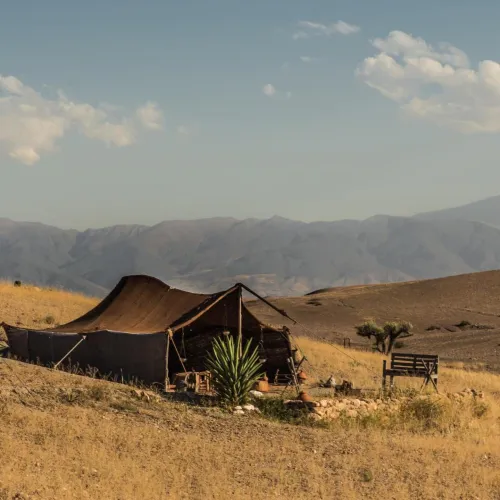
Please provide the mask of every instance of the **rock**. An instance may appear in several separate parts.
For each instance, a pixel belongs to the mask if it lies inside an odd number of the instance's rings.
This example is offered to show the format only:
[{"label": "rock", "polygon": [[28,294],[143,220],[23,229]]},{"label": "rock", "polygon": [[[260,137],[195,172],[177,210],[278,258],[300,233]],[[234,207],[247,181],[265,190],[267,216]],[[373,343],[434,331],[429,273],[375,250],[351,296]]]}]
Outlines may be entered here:
[{"label": "rock", "polygon": [[333,408],[330,408],[327,413],[328,418],[333,420],[339,418],[340,413]]},{"label": "rock", "polygon": [[243,409],[242,406],[237,406],[233,409],[236,411],[242,410]]},{"label": "rock", "polygon": [[305,401],[307,402],[303,402],[304,406],[309,407],[319,407],[320,405],[320,403],[315,401]]},{"label": "rock", "polygon": [[308,417],[313,420],[315,421],[319,421],[323,420],[323,416],[317,413],[310,413]]},{"label": "rock", "polygon": [[329,406],[329,401],[325,400],[321,400],[319,403],[321,407],[325,408]]},{"label": "rock", "polygon": [[248,393],[254,397],[256,398],[260,398],[263,397],[263,393],[259,391],[255,390],[252,390]]},{"label": "rock", "polygon": [[236,415],[243,415],[246,413],[241,409],[233,411],[233,414]]},{"label": "rock", "polygon": [[358,399],[354,399],[352,402],[352,406],[356,408],[359,408],[361,405],[361,401]]},{"label": "rock", "polygon": [[242,407],[242,409],[246,411],[255,411],[255,406],[251,404],[247,404]]},{"label": "rock", "polygon": [[337,408],[335,409],[342,410],[346,409],[347,406],[346,403],[342,402],[338,402],[335,407]]},{"label": "rock", "polygon": [[350,417],[351,418],[356,418],[358,416],[358,412],[356,410],[352,409],[346,411],[346,416]]}]

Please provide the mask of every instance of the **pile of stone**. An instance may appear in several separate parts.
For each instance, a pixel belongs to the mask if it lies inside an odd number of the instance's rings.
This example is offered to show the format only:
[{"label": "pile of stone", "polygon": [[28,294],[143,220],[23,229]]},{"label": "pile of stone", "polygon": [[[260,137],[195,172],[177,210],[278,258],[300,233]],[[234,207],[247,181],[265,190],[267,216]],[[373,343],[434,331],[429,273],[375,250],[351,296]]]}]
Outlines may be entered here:
[{"label": "pile of stone", "polygon": [[481,391],[477,391],[471,388],[467,388],[462,391],[455,393],[449,394],[448,397],[458,400],[469,398],[473,398],[484,399],[484,393]]},{"label": "pile of stone", "polygon": [[[311,418],[318,420],[335,420],[342,417],[353,418],[364,417],[376,413],[388,415],[397,413],[401,408],[402,404],[414,398],[407,396],[401,396],[399,397],[390,397],[382,399],[356,398],[333,398],[316,401],[288,400],[283,403],[291,410],[299,410],[307,409],[310,413]],[[440,395],[421,395],[416,397],[420,399],[426,399],[436,397],[442,397],[457,401],[464,401],[468,398],[484,398],[484,393],[472,389],[466,389],[460,392]]]},{"label": "pile of stone", "polygon": [[260,413],[260,410],[253,405],[251,404],[247,404],[240,406],[236,406],[233,411],[233,414],[238,415],[243,415],[247,413]]},{"label": "pile of stone", "polygon": [[375,399],[355,398],[351,399],[347,398],[331,398],[318,401],[304,402],[300,400],[289,400],[284,402],[286,406],[292,409],[299,409],[307,408],[311,413],[311,417],[317,419],[329,419],[333,420],[343,416],[353,418],[366,416],[377,411],[384,411],[390,413],[397,411],[401,403],[401,399]]}]

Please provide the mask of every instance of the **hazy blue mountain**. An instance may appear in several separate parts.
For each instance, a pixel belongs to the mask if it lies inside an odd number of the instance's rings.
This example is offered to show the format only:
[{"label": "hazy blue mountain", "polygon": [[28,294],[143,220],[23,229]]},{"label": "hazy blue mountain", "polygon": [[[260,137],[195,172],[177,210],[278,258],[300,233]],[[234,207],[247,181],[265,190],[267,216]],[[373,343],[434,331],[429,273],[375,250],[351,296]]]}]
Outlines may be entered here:
[{"label": "hazy blue mountain", "polygon": [[457,207],[431,212],[423,213],[416,216],[418,218],[428,220],[465,220],[483,222],[492,225],[500,227],[500,196],[496,196]]},{"label": "hazy blue mountain", "polygon": [[302,294],[318,288],[436,277],[500,268],[500,228],[496,227],[495,221],[500,222],[500,196],[454,209],[408,217],[375,216],[363,221],[350,220],[306,223],[276,217],[266,220],[221,218],[187,221],[166,221],[153,226],[125,225],[83,231],[65,230],[37,223],[16,222],[0,218],[0,279],[17,279],[42,285],[57,286],[103,296],[125,274],[142,273],[154,275],[176,286],[195,291],[212,291],[227,287],[236,281],[243,281],[265,295]]}]

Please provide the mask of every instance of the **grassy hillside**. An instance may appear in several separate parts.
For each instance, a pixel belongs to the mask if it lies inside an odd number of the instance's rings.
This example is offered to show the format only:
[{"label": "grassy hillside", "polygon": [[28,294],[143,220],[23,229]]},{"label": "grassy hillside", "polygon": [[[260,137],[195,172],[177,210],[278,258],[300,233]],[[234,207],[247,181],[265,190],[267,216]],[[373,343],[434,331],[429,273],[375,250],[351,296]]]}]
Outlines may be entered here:
[{"label": "grassy hillside", "polygon": [[[436,353],[449,359],[486,363],[496,368],[500,368],[500,270],[437,279],[398,283],[337,288],[324,290],[302,297],[292,298],[288,297],[271,300],[279,307],[286,310],[290,316],[298,320],[301,325],[294,327],[289,323],[297,335],[307,335],[315,338],[339,341],[345,337],[351,338],[353,342],[369,347],[369,343],[355,336],[354,326],[368,319],[373,319],[379,322],[398,320],[407,320],[413,323],[415,336],[404,340],[405,348],[417,352]],[[252,311],[264,320],[272,323],[281,322],[282,318],[261,303],[252,301],[250,305]],[[426,330],[431,326],[452,327],[464,320],[492,328],[485,330],[461,330],[456,328],[451,332],[444,328],[431,331]]]},{"label": "grassy hillside", "polygon": [[[480,416],[457,412],[440,414],[426,413],[390,426],[378,421],[338,421],[323,427],[286,424],[260,415],[236,416],[215,408],[203,408],[159,399],[139,400],[130,387],[73,375],[8,360],[0,360],[0,454],[1,460],[0,499],[104,498],[125,500],[138,498],[201,499],[333,498],[462,499],[492,499],[500,497],[500,375],[450,366],[440,371],[441,392],[455,392],[470,387],[484,392],[488,411]],[[380,387],[381,356],[365,352],[349,351],[309,338],[299,338],[299,344],[315,368],[305,365],[308,376],[324,378],[332,372],[337,379],[348,378],[358,387],[373,389]],[[6,320],[38,325],[49,312],[59,323],[75,317],[93,305],[93,299],[52,291],[13,288],[5,285],[0,296],[0,305]],[[402,378],[399,384],[402,388],[416,384]]]},{"label": "grassy hillside", "polygon": [[73,319],[86,312],[97,303],[97,299],[56,289],[42,289],[36,286],[24,285],[20,287],[14,287],[10,282],[0,282],[0,321],[15,325],[20,325],[37,328],[46,328],[53,324],[60,324]]},{"label": "grassy hillside", "polygon": [[[326,429],[291,425],[270,421],[260,416],[234,416],[217,409],[193,407],[184,404],[160,401],[147,403],[134,398],[127,387],[4,360],[0,365],[0,416],[2,424],[0,498],[107,498],[111,499],[216,498],[350,498],[493,499],[500,494],[499,406],[500,376],[454,369],[443,370],[441,389],[454,390],[472,387],[485,391],[489,411],[482,419],[469,420],[469,415],[450,415],[435,428],[400,425],[392,430],[377,425],[337,423]],[[352,352],[363,365],[356,365],[347,357],[331,347],[306,338],[300,343],[320,372],[346,376],[361,386],[378,386],[378,381],[371,375],[379,372],[381,358],[373,354]],[[16,386],[20,394],[5,395],[12,386]]]}]

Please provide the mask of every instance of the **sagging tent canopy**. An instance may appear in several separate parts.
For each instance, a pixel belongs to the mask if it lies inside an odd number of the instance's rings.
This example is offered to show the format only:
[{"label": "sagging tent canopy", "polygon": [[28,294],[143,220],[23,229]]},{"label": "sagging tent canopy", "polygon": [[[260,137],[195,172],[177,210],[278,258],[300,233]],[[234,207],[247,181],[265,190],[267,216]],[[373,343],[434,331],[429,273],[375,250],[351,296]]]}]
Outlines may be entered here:
[{"label": "sagging tent canopy", "polygon": [[[259,351],[268,377],[273,378],[276,372],[289,373],[287,358],[292,356],[288,330],[264,325],[240,302],[241,285],[236,285],[224,291],[213,294],[196,294],[173,288],[153,277],[142,275],[124,276],[106,298],[86,314],[68,323],[48,329],[28,329],[2,323],[8,337],[11,353],[20,358],[45,364],[59,362],[85,335],[85,341],[76,347],[69,358],[72,364],[95,367],[102,373],[121,376],[127,379],[134,377],[149,383],[164,383],[167,370],[170,375],[185,369],[199,371],[205,369],[205,358],[214,337],[222,333],[237,334],[241,309],[241,329],[243,339],[252,338]],[[167,331],[175,345],[173,349],[167,349]]]}]

